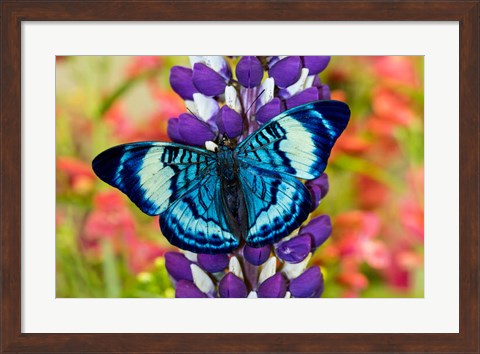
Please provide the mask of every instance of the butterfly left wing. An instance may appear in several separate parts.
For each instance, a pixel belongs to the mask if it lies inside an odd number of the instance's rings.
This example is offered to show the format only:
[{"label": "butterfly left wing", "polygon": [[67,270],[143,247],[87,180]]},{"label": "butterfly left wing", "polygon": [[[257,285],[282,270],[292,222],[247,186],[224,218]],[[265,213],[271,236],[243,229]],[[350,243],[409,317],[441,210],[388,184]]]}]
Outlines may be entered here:
[{"label": "butterfly left wing", "polygon": [[96,174],[105,182],[121,190],[145,213],[151,215],[160,215],[160,227],[165,237],[174,245],[186,250],[199,253],[224,253],[238,247],[238,239],[231,233],[226,220],[226,215],[220,196],[220,181],[216,173],[216,155],[206,150],[173,143],[151,142],[140,142],[117,146],[102,152],[91,163]]},{"label": "butterfly left wing", "polygon": [[239,243],[239,239],[233,235],[230,229],[222,200],[220,180],[216,174],[216,170],[210,170],[209,174],[193,182],[188,192],[179,199],[170,205],[168,209],[160,215],[160,226],[163,233],[170,243],[182,249],[197,253],[217,254],[230,252],[238,247]]},{"label": "butterfly left wing", "polygon": [[311,210],[311,196],[303,184],[297,179],[291,176],[245,164],[240,166],[239,177],[242,186],[247,212],[248,225],[245,240],[251,247],[258,247],[278,241],[289,234],[301,225],[306,219]]},{"label": "butterfly left wing", "polygon": [[99,154],[92,162],[92,167],[95,173],[105,182],[119,189],[124,193],[145,213],[149,215],[158,215],[165,211],[171,203],[187,192],[192,182],[205,174],[215,166],[215,156],[212,152],[205,150],[173,143],[153,142],[138,142],[113,147]]},{"label": "butterfly left wing", "polygon": [[347,125],[350,115],[348,105],[339,101],[316,101],[286,111],[271,120],[245,139],[236,149],[236,157],[243,163],[308,180],[319,177],[325,169],[332,148],[335,142]]}]

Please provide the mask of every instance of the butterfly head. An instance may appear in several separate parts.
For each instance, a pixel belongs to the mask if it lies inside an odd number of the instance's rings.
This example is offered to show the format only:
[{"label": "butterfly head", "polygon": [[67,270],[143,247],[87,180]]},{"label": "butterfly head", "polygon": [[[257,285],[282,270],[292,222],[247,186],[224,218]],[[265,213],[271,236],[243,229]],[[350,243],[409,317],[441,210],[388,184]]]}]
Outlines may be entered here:
[{"label": "butterfly head", "polygon": [[227,134],[224,134],[220,140],[219,143],[220,146],[224,146],[233,149],[235,146],[234,141],[229,138]]}]

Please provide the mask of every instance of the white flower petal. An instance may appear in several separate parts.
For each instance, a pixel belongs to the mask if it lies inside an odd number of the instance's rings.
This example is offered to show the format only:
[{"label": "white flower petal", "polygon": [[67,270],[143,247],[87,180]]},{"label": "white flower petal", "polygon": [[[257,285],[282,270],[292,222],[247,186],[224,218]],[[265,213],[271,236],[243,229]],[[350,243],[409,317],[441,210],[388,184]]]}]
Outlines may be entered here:
[{"label": "white flower petal", "polygon": [[275,83],[273,78],[267,78],[263,82],[259,91],[259,95],[262,91],[264,91],[259,98],[260,106],[262,106],[272,100],[274,96]]},{"label": "white flower petal", "polygon": [[225,91],[225,101],[228,107],[236,111],[237,113],[241,113],[241,106],[240,101],[238,98],[237,92],[233,86],[226,86]]},{"label": "white flower petal", "polygon": [[286,275],[288,279],[293,279],[301,275],[306,268],[310,259],[312,255],[311,252],[302,262],[295,264],[285,262],[284,266],[282,267],[281,272]]},{"label": "white flower petal", "polygon": [[216,100],[210,97],[204,95],[200,93],[194,93],[193,96],[196,107],[198,113],[198,117],[205,121],[207,121],[218,113],[219,109],[218,104]]},{"label": "white flower petal", "polygon": [[205,144],[205,148],[210,151],[215,152],[219,151],[218,150],[218,145],[212,141],[206,141]]},{"label": "white flower petal", "polygon": [[255,291],[251,291],[248,295],[247,298],[258,298],[257,293]]},{"label": "white flower petal", "polygon": [[207,66],[219,73],[221,72],[221,73],[225,72],[227,65],[227,64],[223,56],[203,56],[204,60]]},{"label": "white flower petal", "polygon": [[303,68],[301,74],[300,78],[295,83],[285,89],[289,92],[290,96],[292,96],[299,92],[303,90],[305,86],[305,83],[307,79],[309,71],[307,68]]},{"label": "white flower petal", "polygon": [[209,294],[213,294],[215,291],[215,286],[211,278],[199,267],[195,264],[190,265],[192,273],[194,283],[198,288],[198,289],[204,293]]},{"label": "white flower petal", "polygon": [[304,89],[306,89],[312,87],[315,77],[315,75],[309,75],[306,80],[304,85]]},{"label": "white flower petal", "polygon": [[238,277],[243,280],[244,279],[243,274],[240,263],[239,262],[237,258],[237,257],[234,256],[230,258],[229,267],[229,271]]},{"label": "white flower petal", "polygon": [[284,298],[291,298],[291,293],[288,291],[287,291]]},{"label": "white flower petal", "polygon": [[194,253],[189,251],[184,251],[184,254],[187,259],[193,262],[196,262],[197,260],[197,254]]},{"label": "white flower petal", "polygon": [[189,56],[189,60],[192,68],[193,68],[194,64],[199,63],[205,63],[204,57],[202,56]]},{"label": "white flower petal", "polygon": [[198,111],[195,102],[191,100],[187,100],[186,99],[185,104],[187,111],[191,112],[195,115],[198,116]]},{"label": "white flower petal", "polygon": [[272,276],[276,273],[276,261],[277,261],[275,257],[271,257],[262,267],[258,280],[258,284],[260,284],[264,282],[264,281]]}]

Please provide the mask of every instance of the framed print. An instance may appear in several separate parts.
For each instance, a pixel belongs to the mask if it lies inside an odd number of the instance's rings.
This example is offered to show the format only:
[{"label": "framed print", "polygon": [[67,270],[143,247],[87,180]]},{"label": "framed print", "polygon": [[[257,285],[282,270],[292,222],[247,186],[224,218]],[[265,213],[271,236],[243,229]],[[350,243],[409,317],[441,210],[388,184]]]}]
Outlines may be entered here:
[{"label": "framed print", "polygon": [[478,350],[478,78],[478,2],[270,2],[188,2],[188,13],[183,2],[90,2],[2,2],[1,137],[2,189],[2,352],[296,352],[419,352],[474,352]]}]

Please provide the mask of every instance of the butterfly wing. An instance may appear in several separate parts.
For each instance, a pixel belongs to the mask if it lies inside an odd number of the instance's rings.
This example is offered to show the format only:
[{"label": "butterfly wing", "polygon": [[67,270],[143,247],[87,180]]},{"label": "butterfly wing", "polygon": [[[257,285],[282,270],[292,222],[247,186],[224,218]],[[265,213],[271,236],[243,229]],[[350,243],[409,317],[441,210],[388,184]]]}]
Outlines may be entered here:
[{"label": "butterfly wing", "polygon": [[249,224],[246,239],[247,243],[255,247],[278,241],[289,234],[303,223],[311,210],[311,198],[307,189],[297,178],[312,179],[319,177],[324,171],[333,145],[348,123],[350,111],[346,104],[338,101],[318,101],[291,109],[274,118],[242,142],[236,149],[236,154],[240,167],[239,173],[246,204]]},{"label": "butterfly wing", "polygon": [[258,247],[278,241],[289,234],[301,225],[306,219],[311,210],[311,197],[308,191],[302,183],[297,179],[291,176],[272,171],[267,170],[250,165],[245,165],[240,168],[239,176],[242,186],[247,212],[248,226],[247,230],[246,241],[250,246]]},{"label": "butterfly wing", "polygon": [[271,120],[237,146],[237,158],[243,163],[308,180],[319,177],[325,169],[333,145],[346,126],[350,116],[350,110],[345,103],[337,101],[317,101],[287,110]]},{"label": "butterfly wing", "polygon": [[231,232],[226,218],[226,214],[222,201],[220,180],[216,174],[216,170],[212,170],[210,174],[194,182],[188,192],[181,198],[174,202],[160,217],[160,226],[163,233],[172,244],[182,249],[191,251],[197,253],[206,253],[210,254],[227,253],[237,248],[239,244],[239,240]]},{"label": "butterfly wing", "polygon": [[92,162],[93,171],[105,182],[121,190],[144,212],[149,215],[160,215],[161,229],[166,238],[173,244],[187,250],[204,253],[221,253],[238,245],[238,241],[230,231],[226,223],[222,204],[218,202],[219,194],[219,180],[216,174],[216,155],[210,151],[178,144],[157,142],[139,142],[114,147],[99,154]]}]

